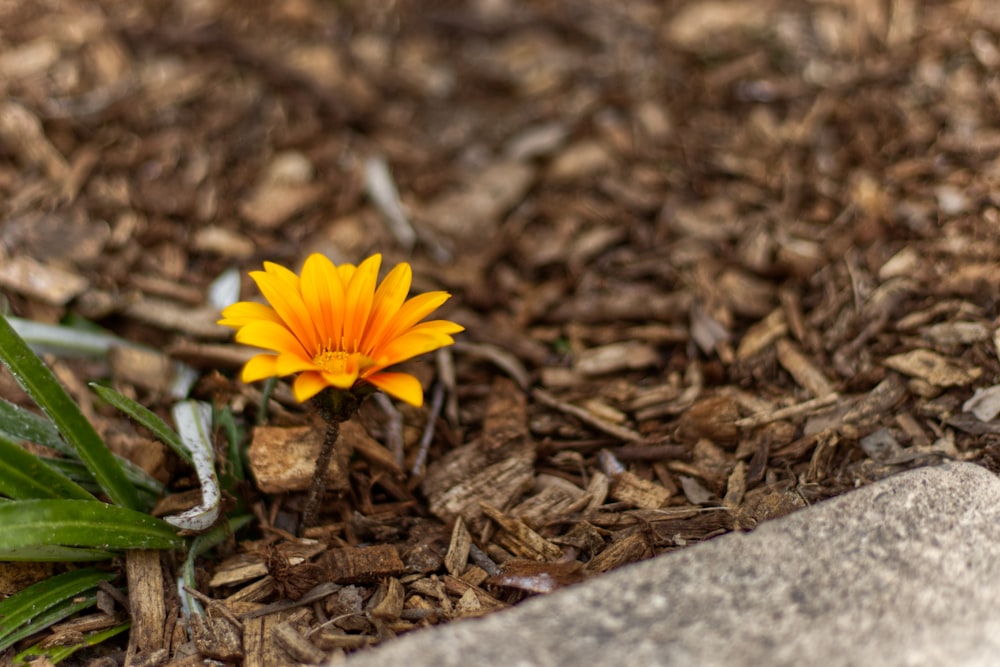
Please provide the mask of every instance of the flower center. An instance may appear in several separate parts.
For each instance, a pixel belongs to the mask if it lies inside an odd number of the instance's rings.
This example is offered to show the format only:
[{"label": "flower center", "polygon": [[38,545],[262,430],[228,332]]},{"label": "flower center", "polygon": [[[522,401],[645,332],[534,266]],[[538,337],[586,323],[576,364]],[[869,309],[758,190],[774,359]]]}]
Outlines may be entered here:
[{"label": "flower center", "polygon": [[325,371],[337,374],[344,374],[346,371],[347,363],[350,356],[347,352],[340,350],[334,350],[324,349],[313,358],[313,363],[319,368]]}]

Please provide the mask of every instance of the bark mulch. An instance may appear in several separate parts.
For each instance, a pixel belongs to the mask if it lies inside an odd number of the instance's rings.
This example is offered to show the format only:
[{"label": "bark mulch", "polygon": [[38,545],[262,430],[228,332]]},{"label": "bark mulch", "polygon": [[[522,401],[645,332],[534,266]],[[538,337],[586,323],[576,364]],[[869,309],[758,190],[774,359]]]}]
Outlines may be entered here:
[{"label": "bark mulch", "polygon": [[[57,2],[0,2],[0,284],[11,313],[49,324],[82,317],[150,350],[118,350],[99,360],[50,359],[113,447],[171,485],[170,504],[197,502],[193,474],[147,433],[88,397],[84,382],[101,378],[167,418],[179,362],[197,371],[191,396],[231,408],[245,434],[254,483],[239,490],[257,520],[201,562],[199,589],[209,618],[184,621],[172,588],[176,556],[146,559],[144,598],[133,600],[133,648],[155,664],[318,662],[426,626],[490,612],[627,564],[771,519],[908,468],[961,459],[1000,468],[997,307],[1000,216],[1000,13],[990,0],[759,0],[588,2],[581,0],[422,2],[66,0]],[[443,315],[468,327],[454,347],[411,365],[429,392],[420,411],[371,398],[343,432],[354,453],[337,463],[319,525],[295,537],[320,426],[281,383],[271,397],[234,379],[246,354],[219,325],[208,290],[227,269],[239,269],[245,298],[255,293],[245,273],[267,260],[297,267],[311,251],[354,263],[374,252],[413,264],[417,290],[447,289],[455,295]],[[8,377],[0,391],[13,401],[22,396]]]}]

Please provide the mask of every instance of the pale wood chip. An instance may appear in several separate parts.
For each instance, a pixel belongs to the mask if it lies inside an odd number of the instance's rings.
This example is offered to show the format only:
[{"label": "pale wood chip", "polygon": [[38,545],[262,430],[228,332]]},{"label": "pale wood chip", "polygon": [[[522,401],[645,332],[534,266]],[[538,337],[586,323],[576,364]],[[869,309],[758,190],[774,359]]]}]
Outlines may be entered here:
[{"label": "pale wood chip", "polygon": [[166,395],[170,392],[177,378],[178,364],[163,353],[153,349],[127,346],[113,346],[108,351],[108,359],[115,378],[120,382],[130,383],[161,395]]},{"label": "pale wood chip", "polygon": [[736,351],[736,359],[741,360],[747,359],[761,352],[787,333],[788,329],[785,313],[782,309],[775,309],[764,318],[756,322],[748,328],[741,339]]},{"label": "pale wood chip", "polygon": [[189,620],[192,635],[198,652],[204,657],[225,662],[237,661],[243,657],[243,649],[242,638],[238,628],[233,625],[228,619],[221,617],[203,617],[194,613]]},{"label": "pale wood chip", "polygon": [[735,509],[742,501],[747,488],[747,464],[743,461],[738,461],[734,467],[727,481],[726,493],[723,499],[723,505],[727,508],[731,510]]},{"label": "pale wood chip", "polygon": [[[277,627],[285,621],[286,613],[273,614],[252,618],[244,622],[243,637],[244,667],[291,667],[300,663],[293,661],[278,643],[273,639]],[[203,665],[203,660],[198,663]]]},{"label": "pale wood chip", "polygon": [[150,653],[165,647],[164,629],[166,622],[166,602],[159,550],[133,550],[126,551],[126,572],[129,589],[129,611],[132,623],[127,654],[129,660],[137,660]]},{"label": "pale wood chip", "polygon": [[534,479],[535,447],[531,444],[499,450],[502,457],[495,461],[487,455],[482,443],[474,443],[452,451],[430,468],[421,486],[429,501],[430,511],[444,521],[450,521],[460,515],[473,529],[481,524],[482,511],[479,504],[482,500],[494,506],[506,505],[530,488]]},{"label": "pale wood chip", "polygon": [[535,168],[527,163],[515,161],[500,161],[472,173],[467,181],[436,199],[420,215],[427,225],[445,236],[459,240],[474,247],[483,247],[493,239],[499,227],[501,216],[518,202],[534,180]]},{"label": "pale wood chip", "polygon": [[574,370],[584,375],[593,376],[602,375],[618,371],[642,368],[655,365],[660,362],[660,357],[655,348],[641,341],[624,341],[585,350],[575,357]]},{"label": "pale wood chip", "polygon": [[70,170],[65,158],[46,136],[41,120],[25,106],[13,101],[5,100],[0,105],[0,140],[27,166],[42,166],[51,180],[61,184]]},{"label": "pale wood chip", "polygon": [[444,562],[446,570],[454,576],[461,576],[466,569],[469,554],[472,542],[471,536],[463,520],[460,516],[455,522],[452,532],[448,550],[445,555]]},{"label": "pale wood chip", "polygon": [[678,422],[677,433],[679,438],[689,441],[696,441],[702,438],[707,438],[721,445],[735,445],[739,437],[739,430],[737,426],[739,419],[739,408],[737,403],[731,396],[717,395],[700,399],[683,412]]},{"label": "pale wood chip", "polygon": [[216,308],[209,306],[193,307],[154,297],[147,297],[125,305],[123,312],[126,316],[156,327],[189,334],[198,337],[218,340],[231,337],[233,329],[215,323],[220,319],[220,313]]},{"label": "pale wood chip", "polygon": [[511,539],[504,546],[511,548],[515,554],[536,560],[551,561],[560,559],[563,553],[561,548],[542,537],[521,520],[508,516],[495,507],[484,502],[479,504],[485,514],[499,525]]},{"label": "pale wood chip", "polygon": [[606,572],[623,565],[647,558],[653,553],[646,537],[639,532],[633,532],[622,538],[614,541],[605,549],[591,560],[586,567],[589,572]]},{"label": "pale wood chip", "polygon": [[606,433],[627,441],[637,442],[646,440],[641,434],[629,428],[605,421],[587,410],[560,400],[545,390],[535,388],[531,395],[542,403],[579,419],[585,423]]},{"label": "pale wood chip", "polygon": [[628,471],[623,471],[612,477],[609,493],[611,498],[628,503],[636,507],[647,509],[656,509],[666,505],[672,494],[664,486],[637,476],[633,473]]},{"label": "pale wood chip", "polygon": [[920,348],[904,353],[891,356],[884,360],[884,365],[908,376],[924,380],[937,387],[961,386],[969,384],[982,375],[983,369],[978,367],[966,368],[951,362],[940,355],[930,350]]},{"label": "pale wood chip", "polygon": [[308,664],[318,664],[324,661],[325,657],[324,652],[299,633],[289,622],[285,621],[275,625],[272,631],[272,640],[279,646],[295,661]]},{"label": "pale wood chip", "polygon": [[[324,428],[307,426],[289,428],[264,426],[254,428],[251,444],[247,451],[250,467],[259,488],[266,493],[281,493],[308,489],[315,474],[316,463],[324,438]],[[328,490],[343,490],[348,488],[347,461],[350,451],[345,438],[343,445],[338,447],[326,473]]]},{"label": "pale wood chip", "polygon": [[799,347],[787,339],[783,338],[776,342],[777,360],[795,380],[801,386],[807,390],[815,397],[824,397],[834,392],[834,386],[821,370],[805,355]]},{"label": "pale wood chip", "polygon": [[369,606],[368,613],[371,618],[385,622],[399,619],[403,609],[405,593],[403,586],[397,577],[389,577],[384,584],[380,586],[377,596],[380,596],[375,604]]},{"label": "pale wood chip", "polygon": [[[218,564],[209,583],[210,587],[219,587],[236,585],[267,575],[268,571],[264,555],[256,552],[249,552],[234,555],[224,560]],[[274,547],[283,559],[291,566],[296,566],[322,553],[326,548],[324,544],[314,540],[301,539],[295,542],[281,541]]]},{"label": "pale wood chip", "polygon": [[31,298],[53,305],[60,306],[64,305],[87,289],[90,283],[86,278],[70,270],[41,262],[25,255],[0,259],[0,285]]},{"label": "pale wood chip", "polygon": [[194,232],[191,239],[192,249],[200,252],[217,255],[222,257],[239,260],[246,260],[253,256],[256,246],[251,238],[230,229],[214,225],[198,227]]},{"label": "pale wood chip", "polygon": [[563,478],[541,474],[536,481],[538,492],[527,498],[511,509],[510,515],[519,519],[534,527],[539,528],[549,521],[555,521],[569,513],[579,509],[581,500],[585,502],[589,500],[585,491]]}]

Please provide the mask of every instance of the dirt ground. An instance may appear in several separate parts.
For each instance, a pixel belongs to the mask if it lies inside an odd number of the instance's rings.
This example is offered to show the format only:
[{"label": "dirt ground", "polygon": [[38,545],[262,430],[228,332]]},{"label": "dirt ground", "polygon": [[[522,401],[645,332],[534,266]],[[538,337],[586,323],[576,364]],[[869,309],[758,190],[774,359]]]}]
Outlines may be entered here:
[{"label": "dirt ground", "polygon": [[[249,445],[290,447],[316,431],[315,419],[279,384],[260,429],[263,393],[234,379],[245,354],[216,321],[208,290],[227,269],[239,269],[245,299],[257,294],[245,273],[268,259],[296,268],[311,251],[354,263],[374,252],[413,264],[416,290],[447,289],[455,295],[443,315],[468,327],[454,348],[411,365],[429,391],[421,411],[369,400],[347,437],[355,453],[340,469],[318,525],[295,539],[303,495],[280,480],[239,489],[256,521],[203,560],[199,574],[212,621],[189,636],[168,587],[168,619],[160,659],[258,664],[320,661],[424,626],[487,613],[628,563],[742,529],[906,469],[954,458],[1000,468],[997,307],[1000,266],[1000,5],[989,0],[531,0],[402,1],[0,0],[0,286],[11,314],[52,324],[80,317],[156,351],[87,361],[53,359],[66,383],[88,403],[84,382],[101,378],[168,418],[175,361],[198,371],[191,396],[231,407]],[[91,410],[107,440],[190,500],[194,477],[143,431],[99,404]],[[118,665],[123,655],[104,645],[91,656]],[[161,565],[172,580],[179,560],[167,554]],[[257,480],[268,472],[250,456]],[[20,399],[8,380],[3,395]]]}]

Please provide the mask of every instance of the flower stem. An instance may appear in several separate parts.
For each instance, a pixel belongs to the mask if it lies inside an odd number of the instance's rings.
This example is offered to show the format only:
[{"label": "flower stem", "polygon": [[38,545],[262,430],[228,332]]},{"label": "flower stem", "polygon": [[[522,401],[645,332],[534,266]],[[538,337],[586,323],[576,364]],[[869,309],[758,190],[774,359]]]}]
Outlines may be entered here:
[{"label": "flower stem", "polygon": [[316,464],[313,478],[311,483],[302,517],[301,529],[304,529],[313,525],[317,516],[319,505],[325,492],[327,483],[327,474],[336,446],[340,429],[340,422],[335,420],[328,420],[325,435]]},{"label": "flower stem", "polygon": [[[349,390],[344,390],[328,387],[314,397],[312,401],[317,411],[327,425],[325,436],[317,460],[313,479],[307,497],[300,530],[314,525],[327,484],[327,474],[337,448],[341,423],[348,420],[355,414],[366,397],[375,391],[373,386],[359,383]],[[344,452],[344,463],[349,457],[349,452]]]}]

